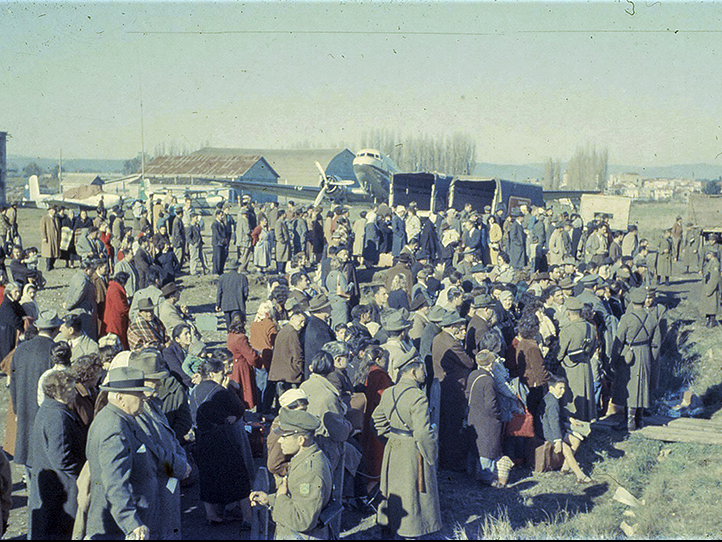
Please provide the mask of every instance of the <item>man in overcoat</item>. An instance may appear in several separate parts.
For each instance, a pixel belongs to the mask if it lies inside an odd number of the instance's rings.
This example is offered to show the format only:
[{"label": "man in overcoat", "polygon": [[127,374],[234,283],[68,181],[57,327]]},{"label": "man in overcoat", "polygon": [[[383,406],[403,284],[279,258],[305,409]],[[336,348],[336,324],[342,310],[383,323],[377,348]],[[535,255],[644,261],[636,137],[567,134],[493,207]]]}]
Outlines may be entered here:
[{"label": "man in overcoat", "polygon": [[38,335],[32,339],[19,343],[12,358],[9,386],[13,406],[17,419],[17,432],[16,436],[14,460],[16,464],[29,466],[28,462],[31,433],[34,421],[39,407],[37,401],[37,389],[40,376],[51,367],[52,363],[50,353],[62,322],[54,311],[42,312],[35,324],[38,329]]},{"label": "man in overcoat", "polygon": [[232,318],[235,313],[242,313],[244,320],[246,316],[246,304],[249,293],[248,279],[243,273],[243,264],[233,267],[223,274],[218,280],[216,306],[216,311],[224,313],[227,327],[229,329]]},{"label": "man in overcoat", "polygon": [[654,318],[643,308],[647,295],[645,289],[637,288],[629,292],[629,299],[632,305],[622,317],[617,329],[612,356],[613,363],[616,368],[613,402],[617,405],[626,405],[628,410],[627,427],[630,432],[640,427],[643,410],[650,407],[651,376],[652,366],[652,344],[655,340],[655,335],[659,333],[659,326],[655,325]]},{"label": "man in overcoat", "polygon": [[304,370],[304,379],[308,379],[310,375],[310,363],[313,358],[322,348],[326,343],[336,340],[335,334],[328,323],[331,307],[330,303],[326,295],[321,295],[312,299],[309,304],[308,309],[309,315],[305,326],[301,332],[301,336],[303,348]]},{"label": "man in overcoat", "polygon": [[285,391],[293,387],[297,387],[302,382],[304,374],[304,359],[303,350],[300,339],[300,332],[306,324],[306,315],[302,312],[298,311],[291,314],[289,321],[277,334],[271,364],[267,380],[276,384],[278,397]]},{"label": "man in overcoat", "polygon": [[91,483],[89,508],[87,514],[86,539],[129,539],[144,540],[156,538],[160,534],[150,529],[158,520],[158,506],[159,492],[168,491],[157,474],[156,460],[152,455],[155,451],[155,446],[140,427],[136,418],[142,413],[146,393],[153,392],[152,388],[145,386],[145,374],[136,368],[119,367],[111,370],[108,375],[108,381],[100,390],[108,392],[108,405],[97,414],[90,426],[86,451],[90,472]]},{"label": "man in overcoat", "polygon": [[705,253],[705,262],[703,268],[703,283],[701,291],[699,307],[700,313],[706,317],[706,327],[715,327],[718,325],[717,316],[719,310],[720,298],[720,263],[716,251],[710,250]]},{"label": "man in overcoat", "polygon": [[424,363],[415,350],[411,350],[398,368],[400,377],[398,384],[384,390],[379,404],[372,416],[373,427],[380,438],[387,439],[384,451],[380,483],[380,489],[383,499],[378,509],[377,521],[387,532],[388,538],[392,540],[395,536],[413,538],[431,534],[442,528],[437,475],[437,457],[438,451],[437,434],[431,423],[428,400],[422,388],[426,378]]},{"label": "man in overcoat", "polygon": [[466,320],[455,312],[451,312],[444,317],[440,324],[442,331],[433,341],[432,352],[434,371],[434,378],[440,382],[439,429],[440,451],[440,467],[452,470],[464,470],[467,449],[464,437],[464,423],[467,405],[465,394],[468,375],[475,366],[474,360],[468,356],[463,345],[466,333]]},{"label": "man in overcoat", "polygon": [[41,220],[41,225],[40,223],[42,241],[41,248],[41,256],[45,258],[46,266],[46,270],[49,271],[53,269],[55,261],[60,255],[60,227],[56,215],[56,207],[49,207],[46,215]]},{"label": "man in overcoat", "polygon": [[527,264],[526,235],[522,224],[523,216],[517,207],[512,210],[512,215],[514,218],[509,231],[509,255],[512,267],[516,270],[524,268]]},{"label": "man in overcoat", "polygon": [[75,273],[71,278],[65,296],[63,305],[66,310],[71,311],[78,309],[82,309],[81,318],[84,332],[92,339],[97,341],[98,337],[97,314],[97,298],[95,287],[92,282],[91,277],[95,271],[94,264],[89,261],[83,261],[80,266],[80,270]]}]

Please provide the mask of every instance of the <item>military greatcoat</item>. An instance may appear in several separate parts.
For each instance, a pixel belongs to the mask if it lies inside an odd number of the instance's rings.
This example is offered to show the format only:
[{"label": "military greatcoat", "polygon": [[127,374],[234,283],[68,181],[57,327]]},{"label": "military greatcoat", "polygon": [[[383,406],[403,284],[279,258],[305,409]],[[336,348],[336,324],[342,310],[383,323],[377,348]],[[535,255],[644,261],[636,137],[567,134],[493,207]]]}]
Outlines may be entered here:
[{"label": "military greatcoat", "polygon": [[378,523],[389,528],[401,537],[418,537],[434,533],[442,528],[437,476],[437,435],[431,424],[428,401],[425,394],[416,382],[403,377],[398,384],[385,390],[372,418],[374,427],[379,437],[388,439],[385,447],[380,484],[380,489],[384,499],[378,510]]},{"label": "military greatcoat", "polygon": [[[564,398],[565,406],[571,416],[584,421],[591,421],[597,417],[596,401],[594,391],[594,379],[590,360],[594,348],[595,332],[591,324],[582,319],[571,320],[560,332],[559,343],[560,350],[558,356],[561,360],[561,367],[568,382],[567,394]],[[578,357],[570,354],[581,350],[587,337],[591,337],[592,344],[587,347]]]}]

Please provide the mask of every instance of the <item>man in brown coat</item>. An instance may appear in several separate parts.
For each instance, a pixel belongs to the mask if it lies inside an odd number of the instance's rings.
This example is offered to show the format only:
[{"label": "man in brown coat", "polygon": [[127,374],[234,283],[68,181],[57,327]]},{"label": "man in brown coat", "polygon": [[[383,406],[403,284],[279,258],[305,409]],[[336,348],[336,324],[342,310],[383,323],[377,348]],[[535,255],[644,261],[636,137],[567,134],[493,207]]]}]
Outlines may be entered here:
[{"label": "man in brown coat", "polygon": [[454,312],[447,315],[440,324],[442,331],[433,341],[432,354],[435,378],[440,381],[439,428],[439,462],[441,467],[453,470],[465,470],[466,450],[463,424],[466,414],[467,404],[465,394],[468,375],[475,366],[474,360],[470,358],[464,349],[463,342],[466,335],[466,320]]},{"label": "man in brown coat", "polygon": [[53,269],[55,261],[60,255],[60,228],[56,216],[56,207],[49,207],[48,212],[41,220],[41,235],[42,239],[41,250],[41,256],[46,260],[46,270],[49,271]]},{"label": "man in brown coat", "polygon": [[306,322],[306,315],[300,309],[296,309],[290,316],[289,322],[280,330],[276,338],[271,364],[267,380],[276,384],[277,397],[289,389],[297,387],[302,382],[304,373],[304,361],[303,350],[300,339],[300,332]]},{"label": "man in brown coat", "polygon": [[468,325],[465,340],[465,348],[466,352],[471,358],[475,357],[480,348],[480,342],[482,338],[494,325],[496,316],[494,311],[495,301],[493,297],[487,294],[487,295],[476,296],[472,302],[469,314],[471,318]]}]

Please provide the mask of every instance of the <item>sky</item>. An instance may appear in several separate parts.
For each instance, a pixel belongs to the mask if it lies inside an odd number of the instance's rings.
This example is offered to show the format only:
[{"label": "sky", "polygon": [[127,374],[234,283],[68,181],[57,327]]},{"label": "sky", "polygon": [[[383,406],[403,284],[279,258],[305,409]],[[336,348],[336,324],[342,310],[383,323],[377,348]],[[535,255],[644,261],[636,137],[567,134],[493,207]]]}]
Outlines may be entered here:
[{"label": "sky", "polygon": [[577,147],[591,144],[609,149],[611,163],[649,166],[701,162],[722,165],[722,3],[687,4],[646,0],[593,3],[436,2],[432,3],[198,3],[0,3],[0,130],[10,132],[9,155],[81,158],[130,158],[140,153],[142,132],[147,153],[161,142],[196,148],[206,143],[220,147],[288,148],[306,141],[318,146],[355,145],[372,129],[390,130],[402,137],[421,134],[440,136],[463,132],[476,139],[478,161],[517,164],[569,158]]}]

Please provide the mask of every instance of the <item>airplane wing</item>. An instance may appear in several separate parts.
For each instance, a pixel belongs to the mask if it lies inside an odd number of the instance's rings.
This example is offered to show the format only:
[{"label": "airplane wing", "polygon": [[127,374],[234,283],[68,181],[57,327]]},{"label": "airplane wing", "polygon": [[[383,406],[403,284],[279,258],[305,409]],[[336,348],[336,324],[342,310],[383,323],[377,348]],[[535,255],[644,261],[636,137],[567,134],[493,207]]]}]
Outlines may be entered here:
[{"label": "airplane wing", "polygon": [[315,186],[298,186],[279,184],[273,184],[248,181],[229,181],[225,182],[216,180],[212,180],[216,184],[223,184],[227,186],[231,186],[237,190],[244,192],[251,192],[302,199],[315,200],[322,188]]}]

